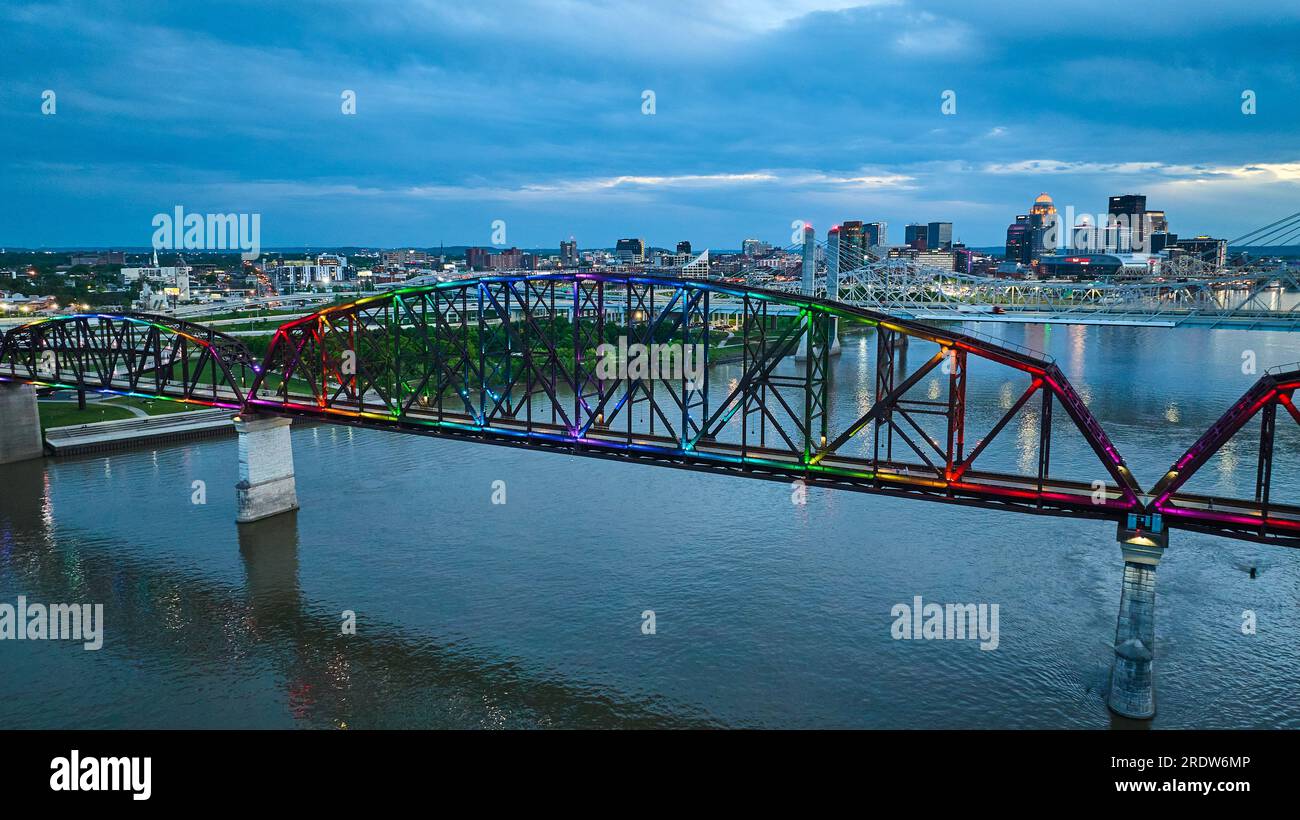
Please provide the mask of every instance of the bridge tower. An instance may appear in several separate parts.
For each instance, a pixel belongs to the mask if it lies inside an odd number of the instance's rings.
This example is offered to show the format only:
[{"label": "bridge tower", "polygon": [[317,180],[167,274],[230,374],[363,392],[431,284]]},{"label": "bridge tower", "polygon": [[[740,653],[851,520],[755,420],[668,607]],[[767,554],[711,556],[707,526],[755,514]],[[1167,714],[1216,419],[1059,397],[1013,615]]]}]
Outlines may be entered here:
[{"label": "bridge tower", "polygon": [[298,509],[290,432],[291,421],[286,418],[247,413],[235,417],[235,427],[238,434],[239,478],[236,488],[238,510],[236,521],[241,524],[255,521]]},{"label": "bridge tower", "polygon": [[801,293],[806,296],[813,295],[815,272],[815,231],[811,224],[805,223],[803,229]]},{"label": "bridge tower", "polygon": [[1155,643],[1155,571],[1167,544],[1168,534],[1158,513],[1147,515],[1129,514],[1127,525],[1120,524],[1117,536],[1120,542],[1124,561],[1124,571],[1114,650],[1108,706],[1114,712],[1125,717],[1137,719],[1151,719],[1155,713],[1153,666]]},{"label": "bridge tower", "polygon": [[[801,294],[810,297],[814,295],[815,281],[816,254],[815,232],[812,225],[805,223],[803,237]],[[827,291],[827,299],[838,299],[838,231],[832,231],[835,237],[834,250],[828,245],[828,263],[833,269],[828,268]],[[841,353],[838,337],[838,319],[832,316],[832,344],[829,354],[834,355]],[[795,360],[806,360],[808,356],[809,335],[805,333],[800,340],[795,356]],[[832,279],[835,283],[832,296]]]},{"label": "bridge tower", "polygon": [[[828,235],[827,252],[826,298],[830,301],[839,301],[840,239],[840,226],[831,227]],[[831,356],[839,355],[842,351],[838,335],[838,317],[831,317],[831,344],[829,352]]]},{"label": "bridge tower", "polygon": [[0,417],[4,422],[0,427],[0,464],[4,464],[42,457],[44,450],[35,388],[30,384],[0,383]]}]

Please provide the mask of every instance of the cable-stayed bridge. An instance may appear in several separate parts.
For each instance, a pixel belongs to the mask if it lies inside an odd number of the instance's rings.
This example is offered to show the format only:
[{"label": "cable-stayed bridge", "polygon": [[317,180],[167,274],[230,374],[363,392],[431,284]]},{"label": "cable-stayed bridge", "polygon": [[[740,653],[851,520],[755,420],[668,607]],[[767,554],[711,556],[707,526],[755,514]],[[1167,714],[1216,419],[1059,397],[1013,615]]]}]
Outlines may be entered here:
[{"label": "cable-stayed bridge", "polygon": [[[815,274],[811,293],[900,318],[927,321],[1000,322],[1300,330],[1300,265],[1262,259],[1251,263],[1221,268],[1207,259],[1191,254],[1164,262],[1159,275],[1128,280],[1112,278],[1083,281],[1051,281],[964,273],[885,255],[882,249],[860,249],[819,241],[816,246]],[[1285,247],[1300,235],[1300,212],[1231,240],[1228,247],[1251,247],[1256,252]],[[781,290],[809,293],[803,282],[770,283],[770,271],[752,266],[740,275],[749,283],[764,283]],[[792,245],[786,251],[799,253],[802,245]]]}]

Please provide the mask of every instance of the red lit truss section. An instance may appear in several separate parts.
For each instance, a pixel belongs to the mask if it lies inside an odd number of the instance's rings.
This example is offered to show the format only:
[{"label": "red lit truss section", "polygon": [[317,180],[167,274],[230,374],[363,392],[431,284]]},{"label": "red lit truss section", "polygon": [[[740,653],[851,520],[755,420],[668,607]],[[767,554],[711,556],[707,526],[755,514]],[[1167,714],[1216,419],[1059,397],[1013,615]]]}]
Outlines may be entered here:
[{"label": "red lit truss section", "polygon": [[[1268,371],[1194,444],[1173,464],[1152,491],[1151,511],[1161,514],[1168,526],[1290,546],[1300,546],[1300,506],[1273,498],[1273,478],[1276,465],[1284,450],[1277,444],[1284,435],[1294,437],[1300,417],[1294,402],[1294,392],[1300,385],[1300,363]],[[1188,486],[1216,455],[1228,448],[1234,442],[1234,458],[1253,460],[1255,467],[1254,496],[1241,498],[1191,490]],[[1251,423],[1258,418],[1258,429]]]}]

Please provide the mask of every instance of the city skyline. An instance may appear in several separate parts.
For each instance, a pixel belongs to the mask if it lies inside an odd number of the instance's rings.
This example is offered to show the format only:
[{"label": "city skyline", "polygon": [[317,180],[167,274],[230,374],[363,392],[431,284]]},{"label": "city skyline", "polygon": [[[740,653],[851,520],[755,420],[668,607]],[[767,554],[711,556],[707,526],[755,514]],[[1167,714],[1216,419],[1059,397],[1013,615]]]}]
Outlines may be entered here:
[{"label": "city skyline", "polygon": [[[567,244],[582,249],[614,251],[629,238],[621,236],[605,244],[584,244],[571,234],[557,243],[529,245],[500,243],[444,242],[430,245],[414,242],[389,245],[373,244],[310,243],[298,245],[268,246],[262,249],[266,253],[300,252],[316,249],[391,250],[414,248],[430,251],[440,248],[463,255],[465,251],[503,252],[558,249],[563,256]],[[157,253],[159,249],[148,244],[112,243],[101,245],[86,243],[72,243],[67,245],[27,246],[16,244],[6,247],[0,245],[0,251],[63,252],[78,250],[110,250],[135,254]],[[964,242],[957,227],[951,222],[941,220],[919,223],[909,222],[904,228],[922,230],[930,239],[929,244],[933,250],[936,226],[944,226],[952,233],[939,241],[943,247],[958,246],[986,250],[1004,247],[1002,241],[985,244]],[[858,232],[866,230],[873,236],[877,230],[887,230],[888,221],[842,219],[831,222],[827,230],[846,228]],[[640,239],[647,254],[652,250],[668,252],[676,245],[678,254],[691,247],[691,239],[656,241]],[[761,236],[747,234],[733,245],[717,246],[710,249],[728,252],[740,252],[746,243],[757,240],[772,248],[782,248],[779,242],[768,242]],[[166,247],[165,253],[182,254],[239,253],[238,249],[225,250],[203,247],[189,249],[176,245]],[[869,242],[889,247],[905,247],[912,244],[905,231],[902,241]],[[1109,207],[1114,207],[1114,200],[1146,199],[1145,194],[1125,194],[1109,197]],[[1081,226],[1101,217],[1082,211],[1072,228]],[[1038,204],[1045,200],[1050,205],[1054,202],[1048,193],[1041,191],[1029,211],[1037,212]],[[1165,210],[1151,212],[1160,215],[1157,230],[1166,230]],[[1057,237],[1063,248],[1072,240],[1069,231]],[[1298,247],[1300,242],[1290,241],[1277,247]],[[799,248],[800,241],[785,245],[786,250]],[[818,227],[810,220],[799,220],[816,231]],[[1194,231],[1191,236],[1206,238],[1208,233]],[[1014,217],[1019,222],[1027,217],[1021,214]],[[1249,240],[1242,247],[1255,247]],[[792,224],[791,231],[800,230]]]},{"label": "city skyline", "polygon": [[[1300,119],[1294,105],[1300,11],[1278,4],[1269,12],[1202,4],[1154,2],[1132,26],[1104,26],[1069,16],[998,14],[946,2],[853,3],[809,0],[693,10],[683,4],[578,6],[541,15],[535,3],[515,2],[499,14],[468,15],[437,4],[400,4],[377,16],[337,3],[322,11],[237,3],[201,10],[141,2],[109,18],[85,4],[19,5],[0,11],[11,37],[0,64],[11,81],[0,88],[0,145],[6,154],[0,244],[10,246],[146,246],[152,216],[180,205],[191,211],[261,213],[264,246],[553,246],[571,235],[588,247],[609,247],[630,234],[662,247],[688,237],[699,247],[733,248],[746,236],[779,241],[800,218],[823,230],[848,218],[905,224],[950,220],[955,241],[982,248],[1001,245],[1008,221],[1044,190],[1061,206],[1098,213],[1115,193],[1145,192],[1186,232],[1232,237],[1291,212],[1300,188],[1300,161],[1287,141]],[[56,113],[41,113],[45,90],[56,92]],[[501,25],[512,18],[536,20],[526,32]],[[870,79],[845,94],[844,73]],[[491,241],[498,219],[508,228],[504,244]],[[1252,91],[1256,114],[1243,113],[1245,91]],[[351,91],[356,114],[341,112]]]}]

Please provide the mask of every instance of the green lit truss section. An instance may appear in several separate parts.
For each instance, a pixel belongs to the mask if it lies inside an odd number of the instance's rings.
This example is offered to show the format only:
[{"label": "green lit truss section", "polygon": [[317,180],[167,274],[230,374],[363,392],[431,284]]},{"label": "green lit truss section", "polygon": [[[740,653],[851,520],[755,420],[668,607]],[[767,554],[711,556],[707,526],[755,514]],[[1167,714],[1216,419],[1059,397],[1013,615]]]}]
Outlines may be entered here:
[{"label": "green lit truss section", "polygon": [[[717,282],[647,276],[572,273],[486,276],[400,290],[329,308],[279,327],[247,397],[245,410],[363,426],[732,474],[1036,512],[1116,519],[1141,510],[1140,490],[1118,452],[1055,364],[1042,354],[833,302]],[[855,383],[833,383],[837,343],[859,346]],[[1064,438],[1067,458],[1053,464],[1054,439]]]},{"label": "green lit truss section", "polygon": [[258,366],[248,349],[238,340],[207,327],[169,317],[146,314],[85,313],[43,318],[19,326],[6,333],[0,346],[0,381],[25,383],[38,386],[170,400],[216,407],[240,409]]}]

